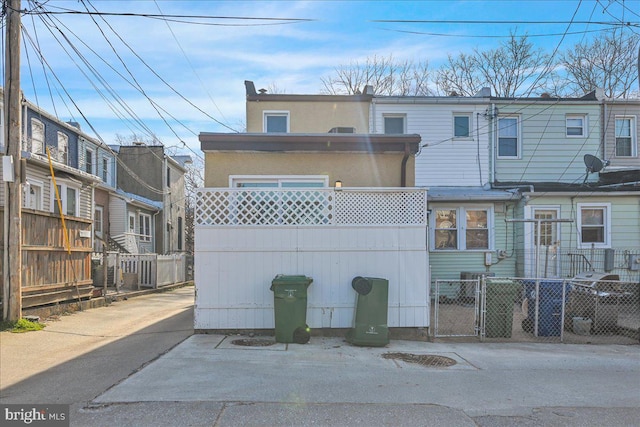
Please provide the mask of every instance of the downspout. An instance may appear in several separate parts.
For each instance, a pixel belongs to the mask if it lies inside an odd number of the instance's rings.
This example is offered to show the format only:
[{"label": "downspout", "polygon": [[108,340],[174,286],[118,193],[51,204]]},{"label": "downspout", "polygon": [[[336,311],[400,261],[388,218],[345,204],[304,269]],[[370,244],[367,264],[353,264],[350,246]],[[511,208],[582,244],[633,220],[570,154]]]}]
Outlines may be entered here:
[{"label": "downspout", "polygon": [[404,155],[401,164],[401,187],[406,187],[407,163],[410,156],[410,151],[409,146],[406,142],[405,144]]},{"label": "downspout", "polygon": [[492,187],[495,182],[495,153],[497,125],[496,114],[496,108],[494,102],[491,105],[491,112],[490,116],[491,122],[491,141],[489,149],[489,183]]}]

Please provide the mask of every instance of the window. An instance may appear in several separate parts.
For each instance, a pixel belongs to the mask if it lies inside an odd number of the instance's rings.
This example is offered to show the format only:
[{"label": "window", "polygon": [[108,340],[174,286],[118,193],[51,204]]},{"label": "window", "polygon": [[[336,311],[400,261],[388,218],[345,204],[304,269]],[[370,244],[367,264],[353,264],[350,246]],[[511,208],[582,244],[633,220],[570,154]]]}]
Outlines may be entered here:
[{"label": "window", "polygon": [[167,187],[171,187],[171,169],[168,167],[167,166],[166,173],[166,185]]},{"label": "window", "polygon": [[519,158],[519,132],[518,117],[500,117],[498,120],[498,158]]},{"label": "window", "polygon": [[139,230],[140,240],[142,241],[151,242],[151,216],[147,214],[139,214]]},{"label": "window", "polygon": [[95,207],[94,216],[94,232],[97,237],[102,238],[103,234],[103,207],[101,206],[97,206]]},{"label": "window", "polygon": [[586,116],[582,115],[566,115],[566,137],[585,137],[587,124],[586,123]]},{"label": "window", "polygon": [[239,176],[230,176],[230,186],[237,188],[307,188],[328,187],[328,176]]},{"label": "window", "polygon": [[61,132],[57,132],[58,161],[64,164],[68,164],[68,136]]},{"label": "window", "polygon": [[620,118],[616,118],[615,123],[615,152],[616,157],[633,157],[637,156],[637,145],[636,138],[635,121],[633,117],[622,117]]},{"label": "window", "polygon": [[85,163],[84,168],[85,172],[92,174],[95,174],[95,172],[94,151],[86,147],[85,152]]},{"label": "window", "polygon": [[405,115],[390,115],[383,117],[384,121],[384,134],[405,134]]},{"label": "window", "polygon": [[454,130],[454,138],[469,138],[471,134],[470,133],[471,116],[468,114],[454,114],[453,120]]},{"label": "window", "polygon": [[44,154],[45,130],[44,124],[38,120],[34,119],[31,119],[31,152],[40,154]]},{"label": "window", "polygon": [[130,212],[128,215],[128,231],[130,234],[134,234],[135,232],[135,214]]},{"label": "window", "polygon": [[289,112],[283,111],[285,112],[264,112],[264,131],[268,133],[285,133],[289,132]]},{"label": "window", "polygon": [[177,232],[178,244],[178,248],[177,246],[178,251],[182,251],[183,249],[183,220],[182,216],[177,218],[178,222],[178,228]]},{"label": "window", "polygon": [[431,221],[433,228],[433,239],[432,244],[433,250],[489,250],[492,246],[492,238],[489,231],[493,213],[491,207],[462,207],[450,208],[438,208],[433,210],[434,220]]},{"label": "window", "polygon": [[102,178],[105,183],[107,183],[108,179],[108,170],[109,172],[108,164],[108,160],[107,158],[103,158],[102,161]]},{"label": "window", "polygon": [[[78,205],[79,207],[79,188],[63,182],[59,182],[57,186],[58,193],[64,214],[68,216],[79,216]],[[52,188],[52,195],[51,199],[52,203],[52,210],[55,214],[59,214],[60,212],[57,198],[54,190]]]},{"label": "window", "polygon": [[597,204],[578,204],[578,221],[579,243],[581,248],[602,247],[610,247],[610,238],[611,220],[610,216],[611,204],[599,203]]}]

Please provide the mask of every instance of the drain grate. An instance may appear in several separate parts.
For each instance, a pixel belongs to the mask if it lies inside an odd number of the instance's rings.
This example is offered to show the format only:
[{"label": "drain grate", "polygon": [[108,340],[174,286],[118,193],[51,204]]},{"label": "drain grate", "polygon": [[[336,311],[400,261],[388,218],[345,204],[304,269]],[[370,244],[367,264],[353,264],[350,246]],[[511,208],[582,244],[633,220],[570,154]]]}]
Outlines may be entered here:
[{"label": "drain grate", "polygon": [[386,359],[400,360],[406,362],[419,364],[423,366],[434,367],[447,367],[455,365],[457,362],[453,359],[447,357],[435,355],[420,355],[408,353],[386,353],[381,356]]},{"label": "drain grate", "polygon": [[261,339],[237,339],[232,341],[232,344],[241,346],[256,347],[264,347],[273,345],[275,342],[271,340]]}]

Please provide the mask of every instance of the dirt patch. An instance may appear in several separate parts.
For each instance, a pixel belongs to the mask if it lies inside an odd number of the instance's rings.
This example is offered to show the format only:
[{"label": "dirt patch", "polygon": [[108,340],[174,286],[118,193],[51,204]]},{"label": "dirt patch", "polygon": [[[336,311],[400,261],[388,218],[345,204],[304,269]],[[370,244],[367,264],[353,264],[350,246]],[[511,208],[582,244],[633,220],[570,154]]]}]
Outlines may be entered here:
[{"label": "dirt patch", "polygon": [[232,341],[232,344],[241,346],[254,347],[261,347],[270,346],[276,343],[272,340],[260,339],[250,338],[248,339],[237,339]]}]

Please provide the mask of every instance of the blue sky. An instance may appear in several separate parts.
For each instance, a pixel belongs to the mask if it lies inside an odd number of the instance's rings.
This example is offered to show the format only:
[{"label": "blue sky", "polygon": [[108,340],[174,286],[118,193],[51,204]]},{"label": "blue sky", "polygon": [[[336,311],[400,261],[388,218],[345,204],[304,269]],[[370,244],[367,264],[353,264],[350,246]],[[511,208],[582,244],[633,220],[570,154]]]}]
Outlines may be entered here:
[{"label": "blue sky", "polygon": [[[243,131],[245,111],[245,80],[253,80],[257,88],[277,87],[281,92],[314,94],[322,91],[321,78],[331,75],[336,67],[378,55],[400,60],[429,61],[430,69],[435,71],[450,54],[497,47],[512,31],[519,35],[528,33],[532,42],[550,53],[557,49],[562,51],[583,40],[598,36],[597,30],[612,28],[595,22],[640,22],[640,0],[494,1],[232,1],[111,0],[106,1],[51,0],[41,2],[45,10],[55,12],[68,10],[134,14],[201,15],[225,17],[305,19],[299,22],[259,19],[213,19],[175,18],[171,21],[134,16],[100,16],[83,14],[23,15],[22,88],[27,98],[62,119],[79,121],[84,131],[94,136],[91,125],[105,142],[113,143],[117,135],[155,135],[167,146],[188,154],[200,153],[197,133]],[[491,21],[484,24],[375,22],[380,20]],[[33,10],[32,2],[22,0],[22,9]],[[499,24],[494,21],[527,21],[527,23]],[[560,21],[556,24],[532,23],[535,21]],[[85,59],[92,67],[84,65],[81,58]]]}]

